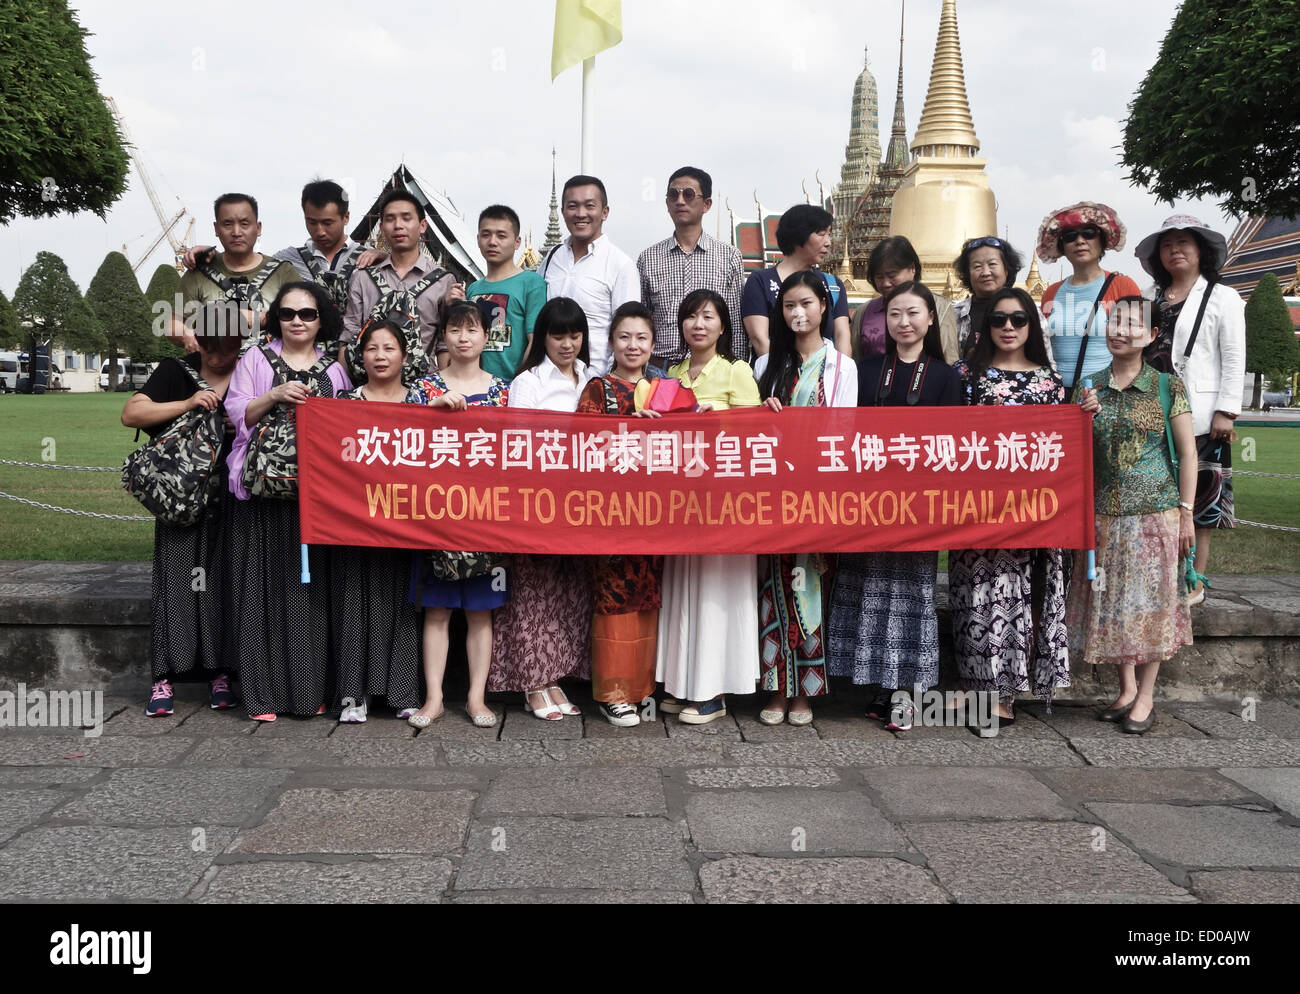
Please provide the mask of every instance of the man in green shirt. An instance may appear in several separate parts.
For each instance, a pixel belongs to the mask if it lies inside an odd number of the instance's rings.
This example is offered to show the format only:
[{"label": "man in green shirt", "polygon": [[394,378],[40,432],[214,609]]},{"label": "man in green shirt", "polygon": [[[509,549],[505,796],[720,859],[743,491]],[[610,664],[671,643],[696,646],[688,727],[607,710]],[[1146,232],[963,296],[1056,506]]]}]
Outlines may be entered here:
[{"label": "man in green shirt", "polygon": [[477,245],[488,266],[486,277],[473,283],[464,291],[459,284],[452,288],[449,298],[467,296],[471,301],[486,302],[492,307],[488,342],[480,361],[484,369],[508,382],[512,380],[529,346],[536,317],[548,297],[544,278],[534,271],[523,270],[515,263],[515,254],[521,245],[519,216],[511,207],[497,204],[488,207],[481,212],[478,223]]},{"label": "man in green shirt", "polygon": [[[210,302],[230,302],[237,305],[241,313],[239,325],[241,335],[251,338],[264,326],[267,310],[282,286],[300,280],[298,273],[290,263],[264,256],[256,251],[256,243],[262,231],[256,199],[246,194],[227,193],[217,198],[214,204],[214,229],[223,250],[210,258],[198,260],[198,266],[181,277],[180,290],[185,314],[195,313],[202,304]],[[172,334],[168,336],[191,352],[197,348],[190,330],[180,323],[181,314],[172,319]]]}]

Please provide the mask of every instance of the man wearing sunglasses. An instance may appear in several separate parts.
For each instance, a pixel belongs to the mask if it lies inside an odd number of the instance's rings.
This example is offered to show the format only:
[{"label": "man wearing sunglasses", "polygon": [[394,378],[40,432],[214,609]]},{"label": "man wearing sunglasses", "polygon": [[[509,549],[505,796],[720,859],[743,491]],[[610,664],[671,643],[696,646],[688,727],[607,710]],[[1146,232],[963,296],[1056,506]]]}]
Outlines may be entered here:
[{"label": "man wearing sunglasses", "polygon": [[[223,250],[218,254],[207,248],[196,259],[197,247],[186,254],[187,265],[194,266],[181,277],[179,286],[184,314],[192,315],[205,303],[228,303],[239,309],[240,317],[237,326],[242,337],[250,340],[265,326],[267,309],[283,285],[297,281],[299,277],[293,265],[259,254],[255,248],[262,231],[257,202],[251,195],[227,192],[214,201],[214,230]],[[190,352],[198,349],[190,327],[182,324],[182,315],[173,315],[171,337]]]},{"label": "man wearing sunglasses", "polygon": [[606,188],[601,180],[593,176],[578,175],[566,180],[562,195],[562,215],[570,235],[547,254],[537,269],[547,282],[547,299],[564,296],[575,300],[585,313],[588,323],[589,367],[596,376],[609,372],[611,360],[608,338],[610,320],[615,310],[625,302],[640,300],[636,265],[603,234],[603,225],[609,214]]},{"label": "man wearing sunglasses", "polygon": [[671,175],[667,183],[666,206],[674,227],[674,235],[643,250],[637,261],[642,303],[652,312],[655,341],[653,362],[666,368],[684,355],[677,324],[677,309],[686,295],[696,289],[709,289],[721,295],[726,302],[732,318],[732,353],[740,358],[749,358],[749,342],[739,317],[741,294],[745,276],[740,253],[735,247],[717,240],[704,233],[702,219],[712,205],[712,180],[707,172],[692,166],[683,166]]}]

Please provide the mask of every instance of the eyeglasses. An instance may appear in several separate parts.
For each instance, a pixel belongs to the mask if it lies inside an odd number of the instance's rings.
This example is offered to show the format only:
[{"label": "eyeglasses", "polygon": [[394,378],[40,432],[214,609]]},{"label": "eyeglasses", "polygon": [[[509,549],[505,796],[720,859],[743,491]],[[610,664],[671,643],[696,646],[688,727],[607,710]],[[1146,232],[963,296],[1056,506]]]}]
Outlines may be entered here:
[{"label": "eyeglasses", "polygon": [[292,322],[296,317],[301,319],[304,323],[308,323],[317,320],[319,316],[318,310],[314,308],[309,308],[295,309],[284,307],[278,309],[278,319],[283,322]]},{"label": "eyeglasses", "polygon": [[671,202],[681,199],[688,204],[692,203],[698,197],[703,199],[703,195],[692,188],[679,188],[669,187],[666,193],[666,199]]},{"label": "eyeglasses", "polygon": [[1100,234],[1100,230],[1097,226],[1091,225],[1080,228],[1063,230],[1061,234],[1061,238],[1064,243],[1070,243],[1081,237],[1086,240],[1092,240],[1098,238]]},{"label": "eyeglasses", "polygon": [[984,237],[968,240],[963,247],[963,252],[970,252],[982,247],[990,247],[1001,250],[1007,247],[1002,240],[995,237]]},{"label": "eyeglasses", "polygon": [[1029,322],[1029,316],[1023,309],[1012,312],[1004,312],[992,311],[989,316],[990,325],[994,328],[1004,328],[1009,321],[1013,328],[1018,329],[1026,327]]}]

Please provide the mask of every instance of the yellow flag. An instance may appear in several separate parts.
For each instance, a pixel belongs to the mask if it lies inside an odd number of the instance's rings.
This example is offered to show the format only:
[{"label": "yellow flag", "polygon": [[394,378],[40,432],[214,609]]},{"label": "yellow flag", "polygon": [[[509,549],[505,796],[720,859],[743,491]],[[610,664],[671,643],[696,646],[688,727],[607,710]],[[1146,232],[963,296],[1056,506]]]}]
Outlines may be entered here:
[{"label": "yellow flag", "polygon": [[552,61],[552,78],[604,50],[612,47],[622,41],[621,0],[556,0],[556,9]]}]

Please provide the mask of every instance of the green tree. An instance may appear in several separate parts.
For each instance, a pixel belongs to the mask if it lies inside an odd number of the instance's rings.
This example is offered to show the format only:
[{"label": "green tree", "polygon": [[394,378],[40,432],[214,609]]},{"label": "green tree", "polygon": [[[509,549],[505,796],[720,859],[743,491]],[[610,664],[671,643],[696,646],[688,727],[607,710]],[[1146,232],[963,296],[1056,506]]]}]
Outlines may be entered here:
[{"label": "green tree", "polygon": [[1300,349],[1297,345],[1294,327],[1276,275],[1270,271],[1264,275],[1252,293],[1245,309],[1246,331],[1246,370],[1255,374],[1254,388],[1251,407],[1258,409],[1261,403],[1261,376],[1266,374],[1271,381],[1286,378],[1300,367]]},{"label": "green tree", "polygon": [[1297,28],[1296,5],[1275,0],[1196,0],[1183,4],[1164,39],[1158,59],[1148,73],[1130,106],[1124,133],[1122,163],[1131,170],[1129,179],[1171,204],[1176,198],[1219,197],[1230,215],[1293,216],[1300,212],[1300,128],[1296,128],[1296,107],[1300,105],[1300,32]]},{"label": "green tree", "polygon": [[151,333],[151,310],[126,257],[120,251],[110,251],[88,286],[86,300],[100,327],[105,357],[109,362],[110,375],[109,390],[116,389],[117,357],[129,357],[139,361],[153,348],[153,337]]},{"label": "green tree", "polygon": [[8,350],[16,348],[21,343],[21,331],[16,312],[6,296],[0,291],[0,348]]},{"label": "green tree", "polygon": [[125,190],[129,160],[120,135],[98,89],[85,46],[86,34],[63,0],[8,0],[0,5],[0,78],[5,82],[0,94],[0,225],[20,215],[34,217],[91,210],[102,217]]},{"label": "green tree", "polygon": [[29,354],[34,355],[38,346],[59,342],[72,351],[92,352],[99,349],[103,340],[97,321],[68,272],[65,263],[56,255],[42,250],[23,274],[15,292],[13,304]]},{"label": "green tree", "polygon": [[[163,315],[180,312],[176,302],[179,292],[179,275],[173,265],[160,264],[155,271],[145,291],[145,297],[150,307],[154,323]],[[142,349],[138,358],[147,362],[156,362],[164,358],[183,356],[184,351],[167,337],[151,333],[149,346]]]}]

